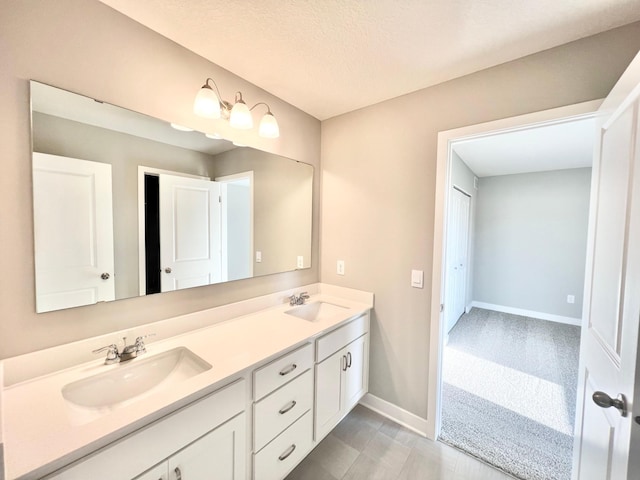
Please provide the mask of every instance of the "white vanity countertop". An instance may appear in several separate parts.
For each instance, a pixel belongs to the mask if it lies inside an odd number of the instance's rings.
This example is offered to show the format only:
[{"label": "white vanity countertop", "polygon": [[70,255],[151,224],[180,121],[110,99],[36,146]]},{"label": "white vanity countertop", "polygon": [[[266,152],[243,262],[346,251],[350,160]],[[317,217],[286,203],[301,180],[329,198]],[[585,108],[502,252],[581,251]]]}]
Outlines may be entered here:
[{"label": "white vanity countertop", "polygon": [[[132,429],[132,425],[139,427],[144,419],[151,419],[160,412],[164,414],[197,398],[198,393],[207,393],[231,380],[233,376],[327,331],[372,308],[373,304],[319,293],[306,302],[323,301],[346,307],[345,311],[318,321],[312,322],[284,313],[291,308],[287,303],[147,345],[147,353],[144,358],[178,347],[186,347],[211,365],[211,369],[166,389],[161,389],[132,400],[120,407],[88,421],[63,398],[61,391],[63,386],[75,381],[119,367],[119,364],[107,366],[100,359],[13,385],[3,390],[5,458],[7,479],[38,478],[104,445]],[[210,313],[215,316],[215,308]]]}]

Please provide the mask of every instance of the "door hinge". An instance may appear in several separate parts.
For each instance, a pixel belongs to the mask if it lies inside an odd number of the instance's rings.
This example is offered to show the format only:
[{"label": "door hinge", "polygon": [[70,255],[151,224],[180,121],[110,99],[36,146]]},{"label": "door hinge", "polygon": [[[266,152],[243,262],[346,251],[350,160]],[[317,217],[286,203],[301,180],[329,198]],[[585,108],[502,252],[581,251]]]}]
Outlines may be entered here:
[{"label": "door hinge", "polygon": [[219,196],[219,203],[221,203],[221,196]]},{"label": "door hinge", "polygon": [[440,304],[440,312],[442,313],[444,310],[444,304]]}]

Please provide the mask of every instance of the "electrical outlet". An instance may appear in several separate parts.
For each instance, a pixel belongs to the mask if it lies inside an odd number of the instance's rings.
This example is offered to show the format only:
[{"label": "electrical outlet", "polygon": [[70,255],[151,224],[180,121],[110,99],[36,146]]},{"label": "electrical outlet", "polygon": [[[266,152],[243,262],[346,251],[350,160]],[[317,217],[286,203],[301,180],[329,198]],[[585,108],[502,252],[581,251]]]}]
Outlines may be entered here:
[{"label": "electrical outlet", "polygon": [[575,296],[573,295],[567,295],[567,303],[572,304],[576,303],[575,302]]},{"label": "electrical outlet", "polygon": [[300,268],[304,268],[304,257],[302,256],[297,256],[297,268],[302,269]]},{"label": "electrical outlet", "polygon": [[256,251],[255,257],[256,263],[261,263],[262,259],[261,251]]},{"label": "electrical outlet", "polygon": [[338,260],[337,263],[337,274],[340,275],[345,275],[345,262],[342,260]]}]

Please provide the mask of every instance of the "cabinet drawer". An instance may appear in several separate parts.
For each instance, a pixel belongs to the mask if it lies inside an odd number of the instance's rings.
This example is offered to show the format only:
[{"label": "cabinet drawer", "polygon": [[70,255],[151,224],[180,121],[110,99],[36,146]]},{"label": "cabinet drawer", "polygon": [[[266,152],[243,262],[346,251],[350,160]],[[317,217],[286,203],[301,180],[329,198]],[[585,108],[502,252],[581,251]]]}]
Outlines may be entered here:
[{"label": "cabinet drawer", "polygon": [[254,451],[258,451],[265,445],[305,413],[311,409],[313,404],[313,370],[309,369],[297,378],[256,403],[254,407]]},{"label": "cabinet drawer", "polygon": [[347,324],[324,336],[317,340],[316,361],[320,362],[326,358],[361,336],[369,330],[369,314],[364,314]]},{"label": "cabinet drawer", "polygon": [[279,358],[254,372],[254,399],[258,400],[311,368],[313,364],[313,344],[306,344],[306,345]]},{"label": "cabinet drawer", "polygon": [[312,443],[312,417],[311,412],[308,412],[258,453],[254,455],[254,480],[280,480],[300,462],[310,450]]}]

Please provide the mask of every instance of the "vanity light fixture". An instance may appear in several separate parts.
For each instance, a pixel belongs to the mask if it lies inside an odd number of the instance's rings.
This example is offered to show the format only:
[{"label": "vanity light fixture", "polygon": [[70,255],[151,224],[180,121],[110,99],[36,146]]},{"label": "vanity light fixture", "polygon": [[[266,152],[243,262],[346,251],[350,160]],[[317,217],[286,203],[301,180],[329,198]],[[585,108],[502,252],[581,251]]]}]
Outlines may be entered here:
[{"label": "vanity light fixture", "polygon": [[[236,92],[233,106],[222,98],[217,85],[212,78],[207,78],[205,84],[201,87],[196,96],[194,102],[194,113],[205,118],[216,119],[223,118],[228,120],[231,127],[239,129],[249,129],[253,128],[253,120],[251,111],[259,105],[263,105],[267,107],[267,112],[262,118],[259,127],[258,133],[261,137],[270,138],[275,138],[279,137],[279,127],[276,119],[270,109],[269,105],[263,102],[259,102],[249,108],[244,101],[240,91]],[[211,85],[210,81],[216,89],[214,90]]]},{"label": "vanity light fixture", "polygon": [[170,123],[170,126],[175,129],[180,131],[189,132],[193,131],[193,129],[179,124],[174,123]]}]

